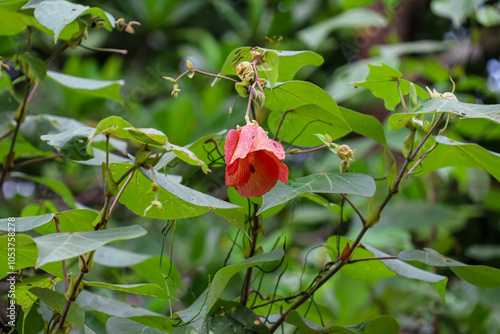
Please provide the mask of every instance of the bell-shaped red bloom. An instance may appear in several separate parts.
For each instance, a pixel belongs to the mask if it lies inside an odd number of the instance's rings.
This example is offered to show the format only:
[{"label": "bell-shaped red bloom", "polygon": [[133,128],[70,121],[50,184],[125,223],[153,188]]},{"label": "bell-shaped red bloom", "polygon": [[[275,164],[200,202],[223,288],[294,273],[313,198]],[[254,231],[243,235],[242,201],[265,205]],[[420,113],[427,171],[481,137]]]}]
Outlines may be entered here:
[{"label": "bell-shaped red bloom", "polygon": [[226,185],[234,187],[241,196],[248,198],[261,196],[266,193],[274,187],[278,180],[287,183],[289,171],[287,167],[282,161],[285,157],[285,152],[281,144],[269,138],[263,129],[256,124],[250,124],[236,130],[230,130],[226,138],[225,149],[226,172],[225,179]]}]

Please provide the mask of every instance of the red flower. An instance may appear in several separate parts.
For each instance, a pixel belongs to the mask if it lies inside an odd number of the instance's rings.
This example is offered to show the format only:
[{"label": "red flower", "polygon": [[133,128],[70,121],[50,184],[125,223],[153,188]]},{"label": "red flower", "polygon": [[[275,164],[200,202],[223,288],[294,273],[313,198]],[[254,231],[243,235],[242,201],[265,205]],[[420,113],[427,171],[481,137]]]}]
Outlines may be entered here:
[{"label": "red flower", "polygon": [[281,144],[269,138],[263,129],[256,124],[250,124],[236,130],[230,130],[226,138],[225,149],[226,174],[225,179],[226,184],[235,188],[240,195],[247,198],[261,196],[273,188],[277,181],[288,182],[288,168],[281,160],[285,158],[285,153]]}]

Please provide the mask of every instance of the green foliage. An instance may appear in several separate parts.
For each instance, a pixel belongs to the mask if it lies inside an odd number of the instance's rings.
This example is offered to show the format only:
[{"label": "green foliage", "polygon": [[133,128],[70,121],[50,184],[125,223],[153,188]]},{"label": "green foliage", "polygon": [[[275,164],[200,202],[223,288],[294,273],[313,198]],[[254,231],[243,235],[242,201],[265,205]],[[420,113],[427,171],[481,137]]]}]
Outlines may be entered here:
[{"label": "green foliage", "polygon": [[381,316],[361,324],[344,327],[336,326],[323,327],[311,322],[297,312],[293,310],[287,318],[287,322],[296,326],[306,332],[325,333],[339,333],[343,334],[360,333],[375,334],[379,333],[382,334],[399,333],[400,327],[396,321],[392,317],[386,316]]},{"label": "green foliage", "polygon": [[314,174],[291,181],[289,186],[279,182],[272,190],[263,196],[263,203],[258,214],[278,205],[285,203],[304,193],[344,193],[355,194],[365,196],[373,196],[375,189],[375,183],[371,177],[367,175],[356,173],[342,174],[334,173],[328,173]]},{"label": "green foliage", "polygon": [[[372,333],[427,332],[430,327],[444,334],[459,332],[499,333],[496,311],[500,281],[498,238],[500,161],[497,142],[500,138],[499,117],[498,46],[492,33],[500,23],[497,7],[479,0],[434,0],[416,9],[397,0],[318,1],[275,3],[260,0],[231,4],[221,1],[112,1],[98,8],[63,0],[0,1],[0,196],[4,205],[0,206],[0,270],[9,282],[16,274],[15,290],[11,287],[6,305],[17,303],[15,331],[22,333],[220,333]],[[263,127],[258,138],[235,134],[236,124]],[[242,197],[242,188],[268,191],[257,198]],[[116,13],[136,21],[113,18]],[[409,24],[420,21],[418,29]]]},{"label": "green foliage", "polygon": [[128,226],[126,227],[116,228],[100,231],[81,232],[69,233],[59,233],[42,236],[33,239],[37,246],[38,250],[38,257],[36,266],[39,267],[47,263],[59,261],[71,258],[94,250],[110,242],[121,240],[127,240],[143,236],[147,233],[141,226]]}]

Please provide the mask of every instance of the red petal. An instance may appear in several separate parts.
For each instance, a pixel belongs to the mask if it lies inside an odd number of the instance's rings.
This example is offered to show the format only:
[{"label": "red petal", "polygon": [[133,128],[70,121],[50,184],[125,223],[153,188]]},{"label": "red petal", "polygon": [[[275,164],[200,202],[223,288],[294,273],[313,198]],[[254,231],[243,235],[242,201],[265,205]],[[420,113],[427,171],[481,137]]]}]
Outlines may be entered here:
[{"label": "red petal", "polygon": [[235,150],[238,143],[241,131],[242,130],[236,130],[232,129],[232,131],[231,129],[226,137],[225,146],[225,162],[228,166],[230,162]]},{"label": "red petal", "polygon": [[253,163],[248,165],[249,167],[250,177],[245,185],[240,187],[236,187],[237,192],[242,196],[248,198],[261,196],[269,191],[276,184],[280,170],[276,161],[282,162],[275,158],[272,154],[265,151],[258,151],[253,153],[254,160]]},{"label": "red petal", "polygon": [[232,163],[237,159],[244,159],[248,154],[251,150],[254,140],[256,131],[261,127],[254,125],[246,125],[240,130],[239,138],[236,147],[233,152],[233,153],[229,160],[226,155],[226,164],[228,165]]},{"label": "red petal", "polygon": [[263,128],[259,126],[257,130],[255,135],[253,147],[252,146],[251,151],[261,150],[265,150],[273,153],[278,159],[283,160],[285,157],[285,151],[280,143],[269,138],[268,137]]},{"label": "red petal", "polygon": [[[244,186],[247,183],[251,176],[250,163],[251,165],[250,159],[238,159],[230,165],[226,166],[225,182],[227,186],[238,187]],[[253,155],[251,160],[253,161]]]},{"label": "red petal", "polygon": [[284,162],[280,160],[276,160],[279,170],[278,179],[282,182],[286,184],[288,181],[289,171],[287,166]]}]

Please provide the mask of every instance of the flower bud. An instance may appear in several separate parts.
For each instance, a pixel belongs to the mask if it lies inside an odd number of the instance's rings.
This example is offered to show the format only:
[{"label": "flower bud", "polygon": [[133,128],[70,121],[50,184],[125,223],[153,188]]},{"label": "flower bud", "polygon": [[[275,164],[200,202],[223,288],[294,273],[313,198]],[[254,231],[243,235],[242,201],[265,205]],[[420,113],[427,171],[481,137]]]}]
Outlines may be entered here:
[{"label": "flower bud", "polygon": [[434,89],[431,91],[427,86],[426,89],[429,95],[430,99],[441,99],[442,97],[442,95]]},{"label": "flower bud", "polygon": [[410,154],[413,147],[414,140],[415,136],[415,131],[411,131],[405,138],[404,140],[404,144],[402,149],[402,153],[405,158],[408,158],[409,154]]},{"label": "flower bud", "polygon": [[262,53],[257,51],[250,51],[250,53],[252,61],[254,61],[261,58],[262,57]]},{"label": "flower bud", "polygon": [[442,94],[442,98],[448,100],[454,101],[458,101],[456,97],[453,93],[449,92],[444,92],[446,93]]},{"label": "flower bud", "polygon": [[339,168],[341,173],[345,173],[347,172],[349,168],[349,164],[348,161],[342,160],[344,161],[341,161]]},{"label": "flower bud", "polygon": [[409,95],[410,99],[410,105],[412,109],[412,111],[417,107],[418,103],[417,98],[417,94],[416,89],[414,84],[410,82]]},{"label": "flower bud", "polygon": [[340,159],[346,161],[354,161],[354,159],[353,155],[356,151],[356,148],[355,150],[351,150],[349,146],[344,144],[345,145],[340,145],[337,149],[337,154]]},{"label": "flower bud", "polygon": [[245,80],[245,79],[253,77],[254,75],[253,67],[251,63],[247,61],[243,62],[242,62],[237,66],[236,70],[237,74],[241,80]]}]

